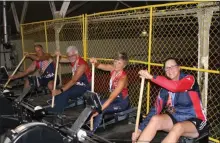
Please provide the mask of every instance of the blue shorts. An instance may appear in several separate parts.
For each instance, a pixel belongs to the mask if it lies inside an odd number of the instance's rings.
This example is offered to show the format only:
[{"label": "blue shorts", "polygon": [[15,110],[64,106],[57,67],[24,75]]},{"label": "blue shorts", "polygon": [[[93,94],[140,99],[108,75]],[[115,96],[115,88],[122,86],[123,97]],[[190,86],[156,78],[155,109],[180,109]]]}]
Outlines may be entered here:
[{"label": "blue shorts", "polygon": [[71,88],[56,96],[55,97],[55,103],[54,101],[55,105],[54,108],[50,108],[46,109],[50,112],[57,113],[62,113],[64,110],[68,105],[68,101],[70,98],[74,100],[77,100],[78,97],[83,96],[83,94],[89,89],[85,86],[73,85]]},{"label": "blue shorts", "polygon": [[[47,86],[49,82],[54,80],[54,77],[48,78],[41,77],[37,77],[39,84],[39,86]],[[60,81],[59,78],[59,76],[57,76],[57,80],[56,85],[58,85]]]},{"label": "blue shorts", "polygon": [[[29,85],[33,88],[36,88],[40,86],[44,86],[47,87],[49,82],[54,80],[54,77],[48,78],[40,77],[32,76],[28,76]],[[59,78],[59,76],[57,76],[57,81],[56,85],[58,85],[60,81]],[[39,86],[38,84],[39,81]]]},{"label": "blue shorts", "polygon": [[[128,109],[129,105],[129,100],[128,95],[124,100],[121,94],[119,94],[117,98],[116,96],[116,98],[107,108],[103,110],[101,114],[97,115],[94,119],[94,125],[93,132],[95,132],[97,128],[98,128],[102,121],[103,115],[105,114],[118,113],[116,112],[126,111],[124,110]],[[103,100],[100,102],[103,104],[105,103],[107,99]]]}]

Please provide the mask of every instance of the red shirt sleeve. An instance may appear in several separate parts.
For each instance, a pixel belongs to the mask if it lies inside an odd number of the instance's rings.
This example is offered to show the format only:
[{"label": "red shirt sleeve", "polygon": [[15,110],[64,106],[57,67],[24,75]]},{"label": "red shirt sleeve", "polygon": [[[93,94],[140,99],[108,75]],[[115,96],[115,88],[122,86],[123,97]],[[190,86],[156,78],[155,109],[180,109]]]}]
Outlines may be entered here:
[{"label": "red shirt sleeve", "polygon": [[157,76],[157,77],[152,79],[151,81],[168,90],[172,92],[184,92],[191,89],[194,84],[195,80],[193,76],[192,75],[188,75],[186,76],[180,80],[176,81],[170,80],[163,76]]},{"label": "red shirt sleeve", "polygon": [[38,61],[34,61],[34,65],[35,64],[37,69],[41,68],[40,67],[40,65]]}]

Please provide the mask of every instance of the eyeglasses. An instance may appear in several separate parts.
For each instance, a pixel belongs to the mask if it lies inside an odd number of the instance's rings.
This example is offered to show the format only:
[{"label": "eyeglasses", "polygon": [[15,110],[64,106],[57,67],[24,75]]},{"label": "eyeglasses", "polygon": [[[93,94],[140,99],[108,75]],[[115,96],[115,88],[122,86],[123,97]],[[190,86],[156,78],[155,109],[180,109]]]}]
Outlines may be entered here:
[{"label": "eyeglasses", "polygon": [[174,68],[178,66],[179,65],[172,65],[174,66],[166,67],[164,69],[166,73],[168,70],[172,70]]}]

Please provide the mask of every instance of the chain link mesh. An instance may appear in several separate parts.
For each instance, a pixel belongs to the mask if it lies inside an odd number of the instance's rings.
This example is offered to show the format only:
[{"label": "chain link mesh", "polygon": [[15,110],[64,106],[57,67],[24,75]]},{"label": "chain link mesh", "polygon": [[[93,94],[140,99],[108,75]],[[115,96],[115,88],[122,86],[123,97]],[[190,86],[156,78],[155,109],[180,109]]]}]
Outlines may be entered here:
[{"label": "chain link mesh", "polygon": [[[220,89],[220,74],[209,74],[208,81],[208,96],[207,100],[208,104],[207,109],[207,117],[209,121],[210,125],[210,135],[214,138],[218,140],[220,140],[220,101],[220,95],[219,97]],[[209,41],[210,39],[209,46],[210,46],[209,53],[209,69],[216,70],[220,72],[220,37],[219,39],[220,33],[220,10],[218,7],[218,11],[214,12],[213,15],[210,30]],[[220,5],[220,3],[217,4]]]},{"label": "chain link mesh", "polygon": [[198,58],[198,21],[196,16],[196,6],[192,5],[181,5],[179,6],[163,7],[155,8],[153,20],[152,47],[152,54],[151,52],[152,57],[151,62],[156,63],[160,63],[169,57],[173,57],[178,59],[180,61],[180,65],[190,67],[197,66]]},{"label": "chain link mesh", "polygon": [[[38,44],[44,42],[45,42],[45,38],[44,23],[37,23],[35,24],[29,24],[25,26],[22,26],[23,36],[22,34],[23,38],[23,44],[24,42],[23,48],[23,52],[26,52],[31,53],[35,52],[34,48],[34,44]],[[24,67],[26,68],[33,62],[30,59],[26,59],[24,62]],[[41,46],[45,47],[45,43]]]},{"label": "chain link mesh", "polygon": [[[48,47],[48,52],[53,54],[56,47],[56,30],[60,25],[62,28],[59,34],[59,40],[61,53],[65,54],[66,47],[70,45],[75,45],[83,49],[79,49],[80,55],[90,58],[93,57],[100,58],[100,62],[105,63],[112,63],[111,59],[117,52],[122,51],[127,52],[130,58],[130,62],[126,69],[129,80],[129,94],[131,105],[137,107],[140,89],[140,79],[138,75],[139,69],[148,69],[148,63],[150,63],[151,73],[157,75],[164,75],[162,64],[165,59],[169,57],[173,57],[179,59],[183,72],[194,75],[196,79],[203,81],[205,77],[204,73],[208,73],[208,93],[207,98],[203,98],[207,103],[207,115],[210,125],[210,135],[214,140],[218,142],[220,138],[220,131],[219,108],[220,110],[219,99],[220,76],[219,74],[220,64],[219,60],[220,56],[219,36],[220,32],[219,13],[219,3],[214,3],[202,6],[195,2],[185,2],[177,4],[157,5],[153,6],[152,25],[152,38],[151,53],[149,53],[150,10],[150,6],[134,8],[116,11],[98,13],[85,16],[85,20],[82,16],[63,20],[46,21],[41,23],[22,25],[24,41],[24,51],[32,52],[33,43],[40,42],[44,46]],[[203,62],[198,55],[201,54],[201,32],[199,22],[199,12],[202,12],[210,8],[214,9],[209,32],[208,44],[209,48],[208,53],[209,57],[208,62],[208,68],[198,66]],[[109,84],[110,74],[96,69],[95,76],[95,91],[101,94],[105,98],[109,96]],[[157,85],[150,83],[150,91],[148,95],[147,82],[145,83],[144,96],[142,106],[142,113],[146,114],[148,102],[151,108],[160,89]],[[64,85],[71,77],[71,71],[69,67],[62,65],[60,72]],[[151,58],[148,62],[148,54],[151,54]],[[147,96],[150,96],[150,100],[147,102]],[[46,24],[46,38],[44,27]],[[200,88],[204,88],[202,81]],[[85,21],[85,27],[82,26]],[[203,75],[199,76],[201,72]]]}]

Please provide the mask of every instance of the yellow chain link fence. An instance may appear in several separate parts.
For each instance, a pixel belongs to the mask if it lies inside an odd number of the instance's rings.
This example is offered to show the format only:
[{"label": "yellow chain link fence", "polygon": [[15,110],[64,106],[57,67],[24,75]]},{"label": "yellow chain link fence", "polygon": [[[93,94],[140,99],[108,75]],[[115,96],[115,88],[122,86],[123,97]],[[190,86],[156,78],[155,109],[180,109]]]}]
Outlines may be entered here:
[{"label": "yellow chain link fence", "polygon": [[[201,3],[195,2],[182,2],[178,3],[157,5],[132,8],[114,11],[104,12],[82,16],[75,17],[64,19],[58,19],[21,25],[23,49],[24,52],[33,52],[33,44],[38,43],[42,44],[48,52],[53,54],[58,45],[62,54],[65,54],[66,47],[70,45],[75,45],[80,48],[80,55],[87,59],[93,57],[99,58],[102,63],[111,63],[113,57],[117,52],[122,51],[127,52],[130,58],[130,62],[126,69],[129,80],[129,95],[132,106],[137,106],[140,89],[140,79],[138,76],[138,70],[147,68],[152,74],[159,75],[164,74],[162,66],[163,61],[170,56],[178,59],[184,72],[194,75],[197,79],[200,86],[203,104],[210,124],[210,141],[219,142],[220,138],[220,95],[219,97],[220,89],[220,37],[220,23],[219,21],[220,17],[219,2],[205,2]],[[144,95],[142,107],[142,113],[146,114],[154,102],[160,88],[154,84],[147,82],[146,87],[144,91]],[[95,91],[106,97],[109,95],[109,73],[98,70],[95,71]],[[71,78],[71,71],[68,65],[62,65],[59,73],[63,84]],[[30,64],[27,61],[26,65]]]}]

